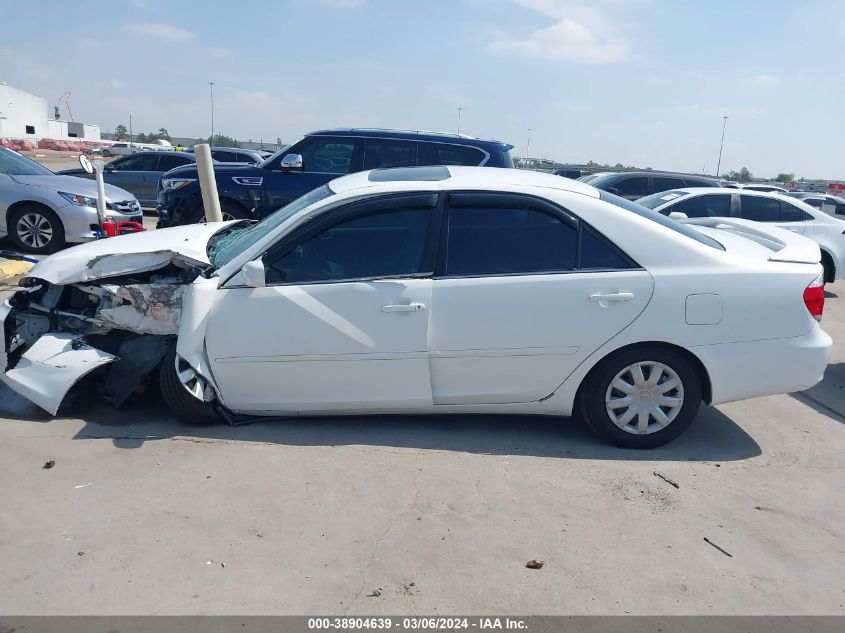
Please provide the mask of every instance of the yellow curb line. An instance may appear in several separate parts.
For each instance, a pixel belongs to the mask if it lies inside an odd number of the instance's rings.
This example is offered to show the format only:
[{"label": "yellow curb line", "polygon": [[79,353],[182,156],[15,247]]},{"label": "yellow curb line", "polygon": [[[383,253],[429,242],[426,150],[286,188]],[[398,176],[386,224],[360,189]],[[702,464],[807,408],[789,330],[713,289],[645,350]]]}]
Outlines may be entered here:
[{"label": "yellow curb line", "polygon": [[16,260],[0,260],[0,280],[4,280],[13,277],[27,273],[33,268],[34,264],[29,262]]}]

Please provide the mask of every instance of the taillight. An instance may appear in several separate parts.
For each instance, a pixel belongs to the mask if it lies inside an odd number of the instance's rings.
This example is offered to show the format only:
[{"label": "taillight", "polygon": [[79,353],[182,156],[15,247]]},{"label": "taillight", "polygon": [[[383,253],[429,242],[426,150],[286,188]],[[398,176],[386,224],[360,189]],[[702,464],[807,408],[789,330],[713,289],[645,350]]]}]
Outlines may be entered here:
[{"label": "taillight", "polygon": [[822,272],[810,285],[805,288],[803,295],[804,302],[808,310],[817,321],[821,321],[824,305],[824,276]]}]

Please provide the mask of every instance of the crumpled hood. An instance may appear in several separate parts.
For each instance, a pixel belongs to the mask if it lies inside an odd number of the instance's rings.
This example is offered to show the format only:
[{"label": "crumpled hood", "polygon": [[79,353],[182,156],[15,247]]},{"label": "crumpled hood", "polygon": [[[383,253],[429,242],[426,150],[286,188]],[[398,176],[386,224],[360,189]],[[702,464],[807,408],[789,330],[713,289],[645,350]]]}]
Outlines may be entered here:
[{"label": "crumpled hood", "polygon": [[150,231],[93,241],[70,248],[45,258],[30,271],[27,277],[41,279],[53,284],[77,283],[129,274],[156,270],[172,263],[185,266],[206,266],[210,264],[207,253],[207,243],[212,236],[223,228],[237,221],[218,223],[196,224]]},{"label": "crumpled hood", "polygon": [[[11,175],[12,179],[21,184],[90,197],[96,198],[98,194],[97,190],[96,181],[78,177],[59,174],[55,175]],[[134,201],[135,197],[130,193],[113,185],[105,184],[105,190],[108,200],[113,202]]]}]

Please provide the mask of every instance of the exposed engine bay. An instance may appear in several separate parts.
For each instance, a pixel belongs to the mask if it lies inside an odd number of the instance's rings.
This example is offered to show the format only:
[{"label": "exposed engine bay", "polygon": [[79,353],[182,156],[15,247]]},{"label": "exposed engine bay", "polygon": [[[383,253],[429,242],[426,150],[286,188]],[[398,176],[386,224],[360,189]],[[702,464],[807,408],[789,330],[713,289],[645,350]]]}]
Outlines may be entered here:
[{"label": "exposed engine bay", "polygon": [[191,262],[172,258],[165,266],[152,271],[138,272],[67,284],[53,284],[36,277],[26,277],[21,282],[23,289],[10,297],[9,308],[5,307],[4,337],[5,349],[4,380],[13,384],[18,391],[49,412],[55,413],[71,386],[89,374],[104,398],[118,407],[154,372],[165,355],[176,342],[186,288],[203,270]]}]

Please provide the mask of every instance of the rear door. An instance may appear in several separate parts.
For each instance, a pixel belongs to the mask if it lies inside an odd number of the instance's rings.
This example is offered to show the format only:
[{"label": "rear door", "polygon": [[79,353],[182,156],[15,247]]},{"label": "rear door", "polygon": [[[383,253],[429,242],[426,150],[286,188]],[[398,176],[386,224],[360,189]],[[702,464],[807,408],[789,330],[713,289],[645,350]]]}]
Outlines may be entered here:
[{"label": "rear door", "polygon": [[798,233],[805,233],[805,226],[801,210],[773,195],[769,196],[740,195],[740,217],[751,220],[768,223]]},{"label": "rear door", "polygon": [[647,176],[630,176],[621,178],[611,185],[612,193],[630,200],[636,200],[651,193],[649,179]]},{"label": "rear door", "polygon": [[523,195],[460,192],[448,194],[448,214],[442,238],[432,293],[432,311],[429,334],[432,392],[435,405],[534,402],[551,394],[585,358],[635,320],[652,297],[653,278],[605,238],[571,214],[543,200]]},{"label": "rear door", "polygon": [[684,181],[679,178],[654,175],[652,179],[652,189],[651,193],[657,193],[670,190],[683,188],[685,185]]}]

